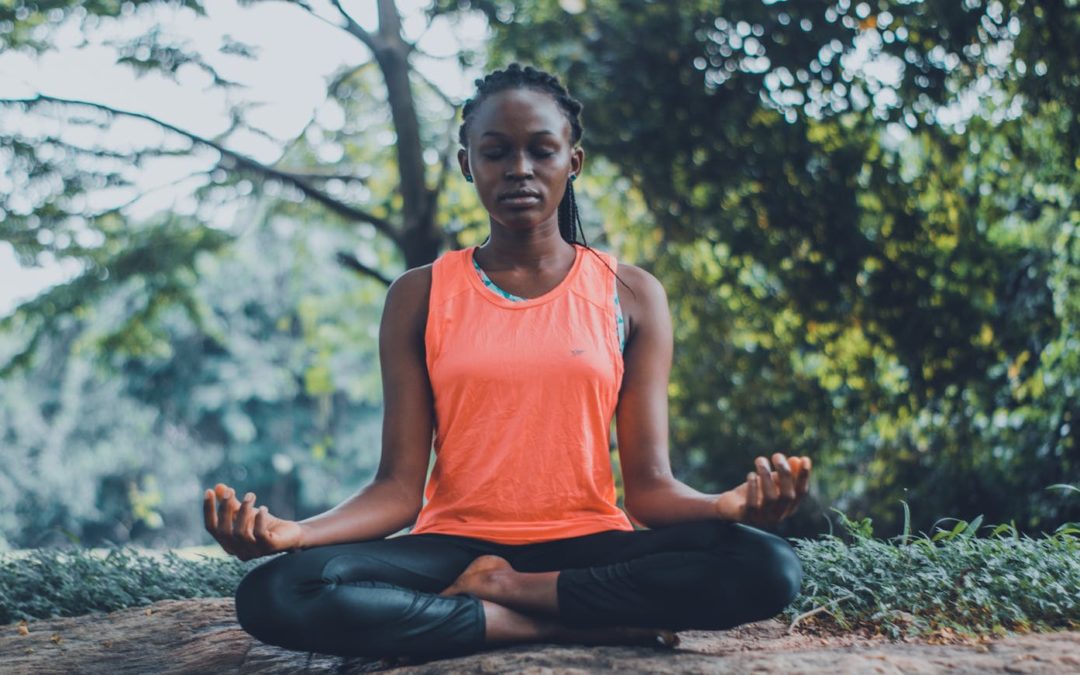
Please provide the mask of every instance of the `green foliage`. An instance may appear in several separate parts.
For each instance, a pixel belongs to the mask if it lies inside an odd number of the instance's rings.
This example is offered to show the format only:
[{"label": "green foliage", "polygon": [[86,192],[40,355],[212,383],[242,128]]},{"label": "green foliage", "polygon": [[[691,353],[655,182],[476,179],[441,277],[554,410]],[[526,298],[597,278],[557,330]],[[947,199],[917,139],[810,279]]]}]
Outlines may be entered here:
[{"label": "green foliage", "polygon": [[245,572],[266,560],[260,559],[244,562],[232,557],[189,559],[168,551],[161,555],[151,555],[141,550],[125,547],[111,549],[104,555],[87,550],[35,549],[24,553],[0,555],[0,624],[58,616],[77,616],[92,612],[107,612],[124,608],[142,606],[166,599],[231,596]]},{"label": "green foliage", "polygon": [[[335,72],[320,110],[291,141],[273,138],[245,118],[259,103],[243,100],[229,109],[227,129],[207,138],[139,112],[46,98],[0,99],[0,162],[11,189],[0,189],[0,245],[10,244],[22,265],[77,262],[80,273],[0,318],[0,433],[6,460],[0,464],[0,549],[78,542],[86,546],[114,543],[173,546],[203,542],[201,491],[219,480],[253,492],[280,517],[300,518],[333,506],[370,479],[378,456],[381,388],[376,341],[385,285],[411,258],[424,224],[411,221],[402,229],[402,178],[396,167],[396,124],[420,123],[425,147],[444,150],[452,105],[417,77],[415,115],[393,119],[383,73],[374,59]],[[174,78],[193,68],[209,75],[217,95],[233,86],[210,66],[255,57],[255,50],[224,34],[218,52],[176,31],[175,13],[205,15],[199,0],[91,1],[21,0],[0,5],[0,48],[41,54],[55,48],[57,30],[78,30],[87,44],[112,48],[118,70]],[[128,217],[135,205],[145,206],[144,174],[179,157],[200,168],[164,189],[177,191],[173,208],[142,223]],[[245,132],[279,146],[278,156],[265,164],[229,150]],[[332,262],[350,256],[376,273],[379,283]],[[441,183],[441,162],[427,162],[427,185]],[[116,134],[127,126],[158,133]]]},{"label": "green foliage", "polygon": [[[45,546],[74,540],[86,546],[137,541],[144,546],[183,546],[208,541],[201,519],[201,492],[219,480],[252,492],[277,515],[291,519],[318,512],[345,498],[373,474],[379,451],[381,381],[376,359],[376,336],[382,293],[377,281],[357,282],[348,270],[315,262],[328,259],[350,239],[335,228],[313,231],[279,218],[268,225],[251,228],[220,250],[195,254],[184,291],[191,303],[161,307],[150,314],[141,310],[161,295],[152,288],[155,275],[133,276],[97,296],[76,293],[80,280],[53,289],[30,303],[37,309],[69,297],[83,308],[73,317],[61,315],[42,336],[35,358],[0,385],[0,431],[6,460],[0,464],[0,548]],[[140,314],[143,348],[113,346],[134,312]],[[18,340],[4,335],[0,348],[18,349]],[[12,321],[46,314],[24,309]]]},{"label": "green foliage", "polygon": [[10,0],[0,4],[0,49],[18,49],[40,53],[53,48],[50,30],[70,20],[78,22],[80,28],[93,27],[101,20],[118,19],[158,6],[190,10],[199,15],[205,15],[202,0]]},{"label": "green foliage", "polygon": [[[820,502],[870,513],[879,524],[899,526],[887,505],[906,498],[923,505],[916,526],[928,527],[936,513],[1017,521],[1025,531],[1080,516],[1079,505],[1041,487],[1075,478],[1080,467],[1078,429],[1080,216],[1076,77],[1064,75],[1076,55],[1044,46],[1080,41],[1080,14],[1061,3],[806,2],[648,3],[595,0],[580,14],[569,14],[554,0],[518,5],[482,0],[436,2],[435,12],[467,6],[485,12],[494,27],[492,65],[525,60],[557,74],[583,103],[587,154],[605,157],[623,176],[648,213],[611,237],[629,244],[624,258],[648,268],[665,284],[672,307],[676,345],[669,396],[673,463],[679,476],[715,492],[740,482],[754,456],[779,450],[814,457]],[[794,532],[816,528],[820,513],[806,509]],[[864,58],[897,73],[893,83],[878,70],[853,66]]]},{"label": "green foliage", "polygon": [[[58,285],[19,306],[13,313],[0,319],[0,331],[15,332],[30,337],[12,357],[0,361],[0,379],[29,365],[41,341],[77,324],[83,323],[120,288],[125,290],[126,309],[113,325],[96,337],[96,347],[108,353],[150,354],[162,350],[160,331],[154,329],[155,320],[163,311],[179,308],[196,324],[202,324],[203,314],[189,293],[196,280],[194,269],[196,260],[201,254],[218,252],[234,240],[226,233],[178,218],[166,217],[163,221],[128,227],[107,239],[104,245],[78,254],[84,261],[84,270],[72,280]],[[7,233],[19,231],[17,223],[0,224],[0,239],[7,238],[18,246]]]},{"label": "green foliage", "polygon": [[[1051,630],[1080,627],[1080,539],[1075,524],[1065,523],[1054,533],[1035,538],[1020,534],[1014,525],[983,526],[981,517],[971,521],[956,520],[951,527],[937,528],[932,535],[902,536],[887,540],[875,539],[870,518],[854,521],[838,512],[844,536],[828,535],[816,540],[803,539],[793,542],[805,569],[802,593],[783,615],[790,621],[818,609],[812,621],[828,630],[867,630],[894,638],[929,635],[945,630],[968,636],[998,634],[1004,631]],[[988,530],[986,537],[976,537],[980,530]]]},{"label": "green foliage", "polygon": [[[709,492],[740,482],[754,455],[781,450],[815,458],[814,495],[788,533],[813,531],[827,504],[870,514],[881,527],[900,527],[889,505],[902,498],[922,505],[915,523],[905,511],[905,534],[944,513],[1015,522],[1022,531],[1080,517],[1080,504],[1045,484],[1075,482],[1080,466],[1080,120],[1079,68],[1080,16],[1073,2],[759,2],[589,0],[588,11],[571,15],[555,0],[516,4],[489,0],[437,0],[433,14],[477,8],[492,20],[491,65],[521,58],[556,72],[583,103],[588,168],[579,184],[586,232],[662,279],[671,302],[677,344],[669,395],[673,463],[679,476]],[[130,195],[145,162],[192,155],[212,147],[174,129],[153,147],[123,149],[81,143],[103,138],[120,113],[38,99],[1,101],[0,164],[9,167],[11,190],[0,190],[0,236],[27,265],[54,258],[78,260],[84,272],[0,320],[0,439],[10,460],[0,465],[0,545],[32,546],[73,538],[87,544],[145,538],[175,546],[201,535],[193,500],[206,481],[230,480],[270,494],[272,505],[299,512],[342,496],[371,472],[376,456],[379,388],[375,344],[381,289],[327,269],[342,251],[387,277],[402,266],[402,247],[346,206],[360,203],[378,220],[403,214],[396,134],[382,72],[374,60],[335,73],[325,106],[271,166],[217,151],[214,165],[198,173],[194,216],[128,222],[124,203],[93,211],[89,196]],[[188,65],[210,74],[217,88],[230,87],[168,24],[168,9],[203,14],[201,1],[18,0],[0,5],[0,48],[44,52],[62,21],[79,22],[86,34],[139,13],[156,23],[115,46],[119,67],[172,76]],[[487,218],[469,185],[451,180],[433,195],[446,240],[466,244],[482,240]],[[452,105],[415,77],[422,143],[429,151],[453,150]],[[59,132],[25,135],[29,115],[57,116]],[[240,104],[217,142],[251,128]],[[895,83],[855,64],[863,55],[896,72]],[[254,51],[226,37],[220,52],[250,60]],[[427,184],[442,184],[442,164],[428,161]],[[238,211],[230,226],[211,225],[211,213]],[[317,189],[297,195],[295,176]]]},{"label": "green foliage", "polygon": [[[818,628],[831,631],[865,630],[893,637],[926,637],[945,629],[963,635],[988,635],[1011,631],[1048,630],[1080,627],[1080,536],[1076,524],[1063,524],[1055,533],[1036,538],[1021,535],[1014,525],[982,526],[980,519],[961,521],[927,535],[874,539],[871,519],[852,520],[838,511],[842,534],[793,541],[804,568],[802,593],[781,617],[807,628],[811,620]],[[170,552],[155,557],[131,548],[117,548],[102,556],[83,550],[42,549],[0,556],[0,624],[25,619],[67,616],[139,606],[165,599],[231,596],[244,573],[266,559],[241,562],[231,557],[188,560]]]}]

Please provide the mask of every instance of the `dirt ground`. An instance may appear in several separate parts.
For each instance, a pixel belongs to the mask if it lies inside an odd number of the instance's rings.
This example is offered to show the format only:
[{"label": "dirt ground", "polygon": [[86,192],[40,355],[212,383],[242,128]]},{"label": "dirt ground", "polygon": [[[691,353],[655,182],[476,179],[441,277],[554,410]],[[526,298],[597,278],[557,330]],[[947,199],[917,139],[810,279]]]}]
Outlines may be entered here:
[{"label": "dirt ground", "polygon": [[827,636],[803,632],[787,633],[787,626],[776,621],[761,622],[722,632],[688,631],[679,633],[680,643],[675,649],[562,645],[526,645],[497,649],[457,658],[427,661],[396,667],[380,659],[344,658],[288,651],[256,642],[235,623],[231,598],[157,602],[152,606],[73,618],[42,620],[0,626],[0,673],[339,673],[384,672],[420,674],[476,672],[483,673],[721,673],[725,672],[790,673],[1080,673],[1080,631],[1018,635],[948,644],[932,644],[926,641],[899,642],[853,635]]}]

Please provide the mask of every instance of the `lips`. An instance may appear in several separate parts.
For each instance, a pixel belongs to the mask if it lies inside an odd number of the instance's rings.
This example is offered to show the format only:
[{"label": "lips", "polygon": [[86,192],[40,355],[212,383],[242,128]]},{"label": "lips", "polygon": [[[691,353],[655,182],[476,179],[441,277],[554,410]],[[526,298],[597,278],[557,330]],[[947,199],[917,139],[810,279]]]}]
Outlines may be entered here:
[{"label": "lips", "polygon": [[534,199],[538,200],[540,196],[538,192],[530,190],[517,190],[503,193],[498,197],[499,201],[527,202]]}]

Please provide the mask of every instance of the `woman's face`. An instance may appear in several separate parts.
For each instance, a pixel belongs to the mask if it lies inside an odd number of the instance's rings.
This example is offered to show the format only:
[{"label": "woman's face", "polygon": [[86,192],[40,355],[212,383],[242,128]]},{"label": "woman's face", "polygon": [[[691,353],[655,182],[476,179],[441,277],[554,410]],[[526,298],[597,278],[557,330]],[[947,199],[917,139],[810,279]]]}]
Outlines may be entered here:
[{"label": "woman's face", "polygon": [[528,227],[557,220],[557,207],[563,197],[570,174],[579,174],[584,156],[582,148],[573,148],[570,143],[571,125],[552,96],[527,88],[502,90],[484,100],[473,113],[467,129],[468,148],[459,150],[458,159],[464,174],[471,174],[481,201],[493,220],[507,226]]}]

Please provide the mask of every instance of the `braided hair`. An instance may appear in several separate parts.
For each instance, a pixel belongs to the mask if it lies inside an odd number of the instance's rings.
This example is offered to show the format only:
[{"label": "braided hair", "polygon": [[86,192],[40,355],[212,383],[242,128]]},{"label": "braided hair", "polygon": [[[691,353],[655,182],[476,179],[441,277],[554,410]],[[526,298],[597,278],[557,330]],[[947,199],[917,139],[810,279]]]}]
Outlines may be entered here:
[{"label": "braided hair", "polygon": [[[475,81],[477,89],[475,96],[466,101],[463,110],[463,120],[459,130],[459,143],[467,148],[467,130],[472,115],[482,102],[494,94],[509,89],[529,88],[551,96],[567,118],[571,127],[571,147],[580,141],[583,131],[579,115],[583,107],[582,103],[572,98],[567,91],[554,76],[531,66],[523,67],[516,61],[503,70],[496,70]],[[558,208],[558,223],[561,237],[568,242],[576,243],[579,234],[581,243],[587,246],[578,211],[572,182],[568,180],[566,190]]]}]

